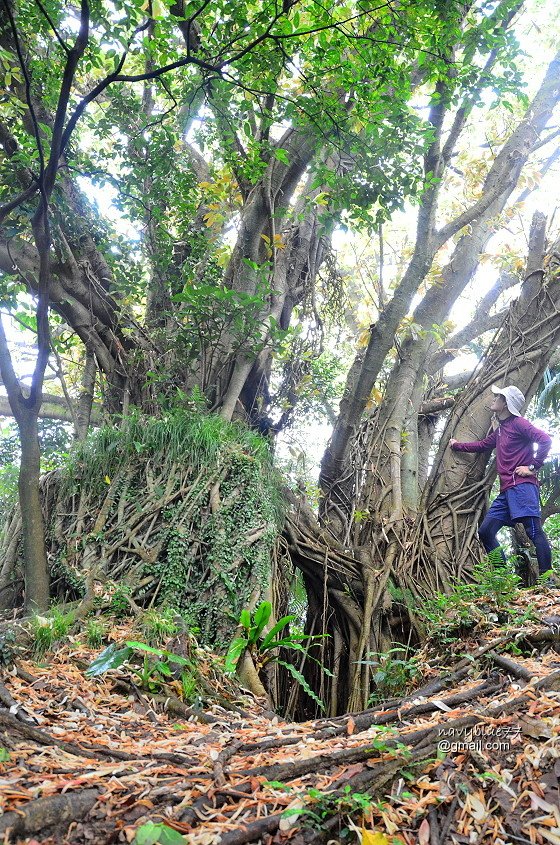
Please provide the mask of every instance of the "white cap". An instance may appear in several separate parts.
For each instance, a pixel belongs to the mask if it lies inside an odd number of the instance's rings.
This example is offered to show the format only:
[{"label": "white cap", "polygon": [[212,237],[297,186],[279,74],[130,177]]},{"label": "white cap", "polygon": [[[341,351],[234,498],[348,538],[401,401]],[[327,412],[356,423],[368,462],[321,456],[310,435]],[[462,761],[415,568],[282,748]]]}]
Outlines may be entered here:
[{"label": "white cap", "polygon": [[521,390],[515,386],[512,385],[501,388],[494,386],[490,387],[494,394],[502,395],[505,400],[507,407],[511,414],[517,416],[521,416],[521,410],[525,402],[525,397]]}]

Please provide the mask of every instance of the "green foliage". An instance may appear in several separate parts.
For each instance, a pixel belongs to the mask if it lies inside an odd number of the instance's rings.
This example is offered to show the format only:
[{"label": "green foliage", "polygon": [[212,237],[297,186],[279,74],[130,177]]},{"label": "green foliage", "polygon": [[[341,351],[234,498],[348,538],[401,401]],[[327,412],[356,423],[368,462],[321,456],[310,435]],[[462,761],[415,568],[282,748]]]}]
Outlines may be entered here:
[{"label": "green foliage", "polygon": [[102,644],[106,634],[105,627],[102,622],[95,618],[87,619],[85,634],[87,646],[93,648],[99,648]]},{"label": "green foliage", "polygon": [[[45,472],[57,466],[70,447],[72,440],[71,428],[68,423],[41,418],[38,422],[39,434],[39,439],[41,447],[41,469]],[[20,457],[20,440],[16,423],[12,419],[4,422],[0,425],[0,467],[4,468],[13,465],[18,466]]]},{"label": "green foliage", "polygon": [[177,615],[177,611],[170,607],[161,607],[147,610],[141,617],[141,629],[144,637],[147,643],[152,646],[158,646],[163,644],[167,640],[178,632],[179,628],[176,619]]},{"label": "green foliage", "polygon": [[164,823],[154,823],[150,821],[140,826],[137,830],[133,841],[133,845],[184,845],[188,841],[178,832]]},{"label": "green foliage", "polygon": [[51,593],[65,600],[69,594],[77,598],[84,598],[86,591],[86,585],[83,573],[76,571],[76,569],[69,565],[62,550],[57,549],[57,553],[53,557],[51,565]]},{"label": "green foliage", "polygon": [[[266,666],[269,662],[274,661],[285,668],[314,702],[324,711],[324,704],[308,684],[305,678],[293,664],[280,659],[280,649],[302,652],[309,659],[314,660],[308,653],[309,646],[321,639],[320,634],[315,636],[293,633],[281,633],[297,618],[293,615],[283,616],[264,637],[263,632],[270,619],[272,608],[270,602],[263,601],[251,616],[247,609],[242,610],[239,620],[239,625],[244,631],[243,635],[234,638],[229,647],[225,661],[226,672],[230,673],[234,672],[241,656],[246,649],[250,652],[258,671]],[[328,669],[320,664],[325,674],[332,675]]]},{"label": "green foliage", "polygon": [[72,614],[64,614],[55,607],[48,616],[41,616],[37,615],[31,618],[31,631],[33,639],[33,649],[34,655],[38,658],[43,657],[58,642],[65,638],[74,623],[74,618]]},{"label": "green foliage", "polygon": [[132,591],[131,587],[126,584],[120,583],[115,585],[111,599],[110,605],[110,609],[118,620],[131,615],[132,611],[129,599],[131,597]]},{"label": "green foliage", "polygon": [[390,648],[386,653],[371,653],[367,659],[359,662],[375,668],[372,679],[375,688],[370,698],[368,706],[389,698],[406,694],[414,685],[422,674],[420,663],[417,656],[407,657],[408,649],[401,647]]},{"label": "green foliage", "polygon": [[76,444],[65,464],[65,482],[69,489],[73,488],[74,478],[78,477],[81,484],[88,483],[102,494],[107,492],[107,477],[110,481],[134,459],[139,463],[147,459],[164,463],[180,462],[188,457],[190,465],[195,472],[212,467],[222,458],[222,453],[229,448],[250,454],[254,459],[266,464],[270,461],[269,446],[260,436],[238,424],[227,422],[217,415],[177,409],[167,412],[161,417],[144,416],[133,409],[126,417],[119,428],[112,425],[101,427],[82,443]]},{"label": "green foliage", "polygon": [[184,668],[180,675],[181,693],[180,698],[188,704],[195,702],[200,699],[201,692],[200,683],[198,676],[187,668]]},{"label": "green foliage", "polygon": [[289,634],[280,637],[281,632],[297,617],[290,615],[281,618],[263,638],[262,634],[271,616],[272,608],[270,602],[264,600],[252,615],[246,609],[242,610],[239,619],[239,626],[244,629],[244,635],[234,638],[227,652],[225,664],[227,672],[234,672],[241,653],[247,648],[259,655],[259,661],[262,666],[274,658],[272,652],[282,646],[305,652],[302,643],[314,641],[318,638],[305,635]]},{"label": "green foliage", "polygon": [[199,682],[195,663],[191,659],[164,649],[160,649],[138,641],[127,641],[123,647],[119,648],[113,643],[103,650],[86,669],[86,676],[91,677],[98,677],[111,670],[127,665],[134,678],[136,684],[150,693],[160,693],[164,691],[165,685],[174,680],[176,672],[178,674],[183,700],[189,702],[199,696]]},{"label": "green foliage", "polygon": [[499,607],[507,605],[515,595],[520,583],[520,579],[510,564],[503,561],[501,549],[499,548],[488,553],[485,559],[476,563],[473,569],[473,577],[478,589],[478,594],[490,597]]},{"label": "green foliage", "polygon": [[287,418],[292,425],[296,421],[308,421],[313,420],[321,422],[325,419],[325,402],[335,405],[341,398],[344,384],[345,364],[341,355],[324,349],[323,329],[313,326],[314,314],[306,314],[303,309],[297,316],[299,322],[287,330],[284,337],[274,345],[273,355],[276,367],[279,372],[279,386],[271,399],[271,405],[283,414],[285,428]]},{"label": "green foliage", "polygon": [[[560,477],[560,460],[556,459],[552,459],[552,461],[546,463],[543,468],[539,473],[539,480],[541,484],[541,496],[544,501],[549,500],[555,496],[554,491],[554,484],[557,478]],[[555,514],[546,520],[545,531],[552,547],[552,556],[553,572],[557,575],[560,571],[560,514]],[[556,468],[558,475],[554,472]],[[551,464],[549,472],[549,463]]]},{"label": "green foliage", "polygon": [[[280,666],[284,667],[304,691],[318,706],[323,711],[325,710],[325,706],[323,702],[310,686],[301,672],[291,663],[281,660],[277,657],[276,661]],[[325,666],[321,665],[322,672],[333,676]]]},{"label": "green foliage", "polygon": [[267,280],[267,266],[255,265],[247,268],[258,276],[253,294],[228,289],[224,284],[203,284],[196,282],[186,286],[182,292],[175,295],[172,299],[181,306],[178,312],[181,328],[176,340],[183,361],[188,364],[199,360],[205,349],[217,347],[225,333],[229,332],[234,339],[233,351],[249,346],[255,356],[268,344],[276,346],[286,333],[281,330],[275,321],[271,322],[267,315],[267,302],[273,293]]},{"label": "green foliage", "polygon": [[326,821],[334,817],[339,817],[341,821],[340,836],[344,834],[343,823],[342,819],[356,817],[360,818],[369,813],[371,808],[377,804],[372,797],[366,793],[354,791],[350,785],[346,785],[341,791],[333,792],[323,792],[315,788],[308,789],[305,795],[306,803],[302,809],[298,808],[285,810],[282,815],[287,818],[297,814],[304,826],[321,831]]},{"label": "green foliage", "polygon": [[17,500],[18,492],[18,485],[19,467],[13,463],[8,463],[0,467],[0,529]]},{"label": "green foliage", "polygon": [[[504,621],[509,616],[505,611],[517,591],[521,579],[515,572],[511,563],[503,561],[501,548],[496,548],[472,568],[473,583],[457,582],[450,594],[438,594],[417,609],[418,614],[427,621],[429,632],[436,634],[445,641],[455,639],[459,633],[472,627],[483,620],[499,621],[502,615]],[[493,608],[477,609],[483,598]]]},{"label": "green foliage", "polygon": [[118,668],[128,660],[133,651],[128,647],[118,649],[115,643],[111,643],[93,660],[87,668],[86,673],[88,677],[96,677],[101,675],[112,669]]},{"label": "green foliage", "polygon": [[[0,425],[0,528],[17,499],[20,452],[20,439],[16,423],[12,420],[4,420]],[[39,437],[41,448],[41,471],[46,472],[56,467],[66,454],[69,448],[71,440],[70,425],[47,419],[38,421]]]},{"label": "green foliage", "polygon": [[557,415],[560,409],[560,369],[553,369],[547,368],[544,373],[537,390],[537,403],[535,412],[537,416],[542,416],[549,412]]},{"label": "green foliage", "polygon": [[[146,599],[136,591],[133,598],[141,605],[156,602],[177,610],[201,643],[225,648],[230,641],[233,624],[255,587],[263,588],[268,578],[271,553],[283,513],[279,479],[273,467],[269,443],[241,425],[224,422],[220,417],[195,410],[174,409],[157,419],[133,412],[117,426],[102,428],[73,450],[61,469],[58,495],[62,512],[69,512],[63,530],[51,531],[53,557],[63,569],[61,582],[70,593],[83,589],[83,584],[72,585],[71,573],[80,574],[81,552],[94,546],[96,556],[106,560],[107,548],[117,549],[105,565],[109,584],[114,567],[121,572],[119,583],[113,586],[112,611],[118,616],[130,614],[130,594],[139,579],[152,584]],[[123,568],[121,561],[130,545],[130,522],[137,524],[148,495],[155,513],[149,541],[159,548],[157,556],[128,578],[129,564]],[[142,636],[156,644],[172,632],[173,613],[168,609],[146,616],[146,628],[153,629],[153,635],[147,631]],[[77,518],[71,514],[79,490],[86,520],[76,537]],[[65,546],[54,545],[63,532]]]},{"label": "green foliage", "polygon": [[12,664],[16,656],[17,651],[16,647],[17,639],[15,631],[11,629],[8,629],[0,633],[0,667],[4,666],[8,666]]}]

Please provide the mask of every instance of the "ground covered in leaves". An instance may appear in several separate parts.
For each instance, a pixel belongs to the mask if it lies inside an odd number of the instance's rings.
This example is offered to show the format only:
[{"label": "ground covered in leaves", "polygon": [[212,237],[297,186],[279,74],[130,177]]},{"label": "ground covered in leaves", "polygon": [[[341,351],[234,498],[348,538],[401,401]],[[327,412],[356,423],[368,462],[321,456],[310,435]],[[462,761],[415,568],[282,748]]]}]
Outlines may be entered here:
[{"label": "ground covered in leaves", "polygon": [[[0,837],[3,842],[50,843],[188,843],[192,845],[241,845],[251,843],[361,842],[365,845],[475,843],[560,845],[560,590],[519,592],[517,608],[534,607],[531,620],[503,627],[490,623],[477,627],[468,639],[445,643],[439,655],[433,644],[426,646],[423,678],[414,693],[383,703],[363,713],[299,724],[286,723],[245,700],[226,707],[219,703],[203,713],[169,713],[127,684],[119,669],[105,677],[88,679],[83,669],[98,652],[73,641],[39,662],[23,661],[4,673],[0,689]],[[126,640],[125,630],[113,634]]]}]

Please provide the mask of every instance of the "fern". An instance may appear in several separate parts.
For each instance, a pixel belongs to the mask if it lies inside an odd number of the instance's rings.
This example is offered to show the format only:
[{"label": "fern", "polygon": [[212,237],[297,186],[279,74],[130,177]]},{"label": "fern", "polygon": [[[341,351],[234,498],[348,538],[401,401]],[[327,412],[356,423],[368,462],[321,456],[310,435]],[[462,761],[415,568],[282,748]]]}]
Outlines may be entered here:
[{"label": "fern", "polygon": [[310,698],[319,706],[322,711],[325,711],[325,706],[322,701],[311,688],[302,674],[291,664],[281,660],[277,660],[277,663],[287,669],[292,676],[300,685]]}]

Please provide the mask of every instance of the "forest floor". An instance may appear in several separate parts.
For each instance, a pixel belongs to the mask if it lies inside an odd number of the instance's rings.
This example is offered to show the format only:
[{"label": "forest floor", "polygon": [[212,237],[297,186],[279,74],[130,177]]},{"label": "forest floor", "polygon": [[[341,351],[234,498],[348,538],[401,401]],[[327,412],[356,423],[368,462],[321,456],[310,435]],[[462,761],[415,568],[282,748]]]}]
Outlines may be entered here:
[{"label": "forest floor", "polygon": [[[395,699],[356,715],[289,724],[244,701],[228,709],[220,704],[187,719],[151,708],[148,697],[128,687],[121,670],[88,680],[83,669],[100,651],[87,648],[75,636],[41,661],[22,660],[4,672],[0,692],[0,841],[34,843],[111,843],[217,845],[342,842],[370,845],[476,843],[560,845],[560,590],[520,591],[513,603],[521,623],[500,625],[487,619],[465,638],[425,651],[421,687],[401,699]],[[130,633],[124,625],[112,631],[113,639],[124,641]],[[526,609],[532,608],[531,620],[523,619]]]}]

